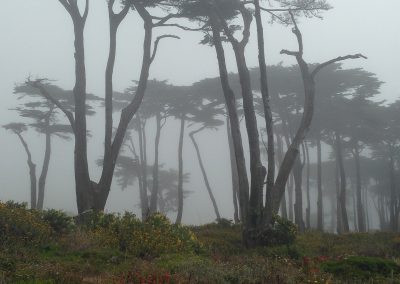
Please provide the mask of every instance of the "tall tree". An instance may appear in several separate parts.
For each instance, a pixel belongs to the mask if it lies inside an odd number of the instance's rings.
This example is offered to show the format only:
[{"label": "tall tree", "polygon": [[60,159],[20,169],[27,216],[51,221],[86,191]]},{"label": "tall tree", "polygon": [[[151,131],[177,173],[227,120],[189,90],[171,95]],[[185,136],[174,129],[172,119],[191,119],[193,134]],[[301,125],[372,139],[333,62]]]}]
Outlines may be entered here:
[{"label": "tall tree", "polygon": [[[89,173],[87,157],[86,102],[86,74],[84,40],[84,30],[89,10],[89,0],[86,0],[83,13],[80,12],[78,0],[59,0],[70,16],[73,22],[75,39],[75,61],[74,116],[71,112],[63,110],[67,116],[74,130],[75,142],[75,177],[78,212],[82,213],[90,209],[103,210],[109,194],[116,163],[128,126],[140,105],[146,90],[150,67],[155,58],[160,39],[177,36],[164,35],[157,38],[152,48],[153,38],[153,28],[162,26],[170,16],[158,17],[153,17],[147,9],[163,5],[164,1],[153,1],[149,3],[144,3],[140,1],[125,1],[123,10],[118,14],[114,14],[113,9],[114,1],[109,1],[108,5],[110,20],[110,47],[109,58],[106,71],[106,116],[105,147],[102,173],[98,183],[91,181]],[[116,42],[116,30],[128,11],[129,7],[134,8],[143,20],[145,33],[144,37],[142,65],[137,90],[131,101],[121,112],[121,116],[113,140],[111,136],[112,122],[112,77],[114,66]],[[31,85],[41,90],[42,94],[58,106],[56,101],[37,80]]]}]

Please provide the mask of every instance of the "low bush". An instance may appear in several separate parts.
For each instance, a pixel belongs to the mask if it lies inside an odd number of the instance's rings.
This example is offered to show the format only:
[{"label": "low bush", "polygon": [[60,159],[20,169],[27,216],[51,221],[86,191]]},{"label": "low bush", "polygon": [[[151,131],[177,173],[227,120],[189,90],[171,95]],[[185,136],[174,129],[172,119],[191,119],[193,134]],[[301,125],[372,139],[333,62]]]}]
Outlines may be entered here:
[{"label": "low bush", "polygon": [[262,231],[262,244],[266,246],[286,245],[290,245],[294,243],[296,239],[297,233],[298,233],[297,226],[289,220],[283,218],[278,215],[274,215],[272,226]]},{"label": "low bush", "polygon": [[86,226],[94,235],[94,237],[101,246],[108,247],[116,247],[120,250],[140,257],[153,257],[158,256],[164,253],[181,252],[188,252],[192,253],[199,252],[201,246],[195,235],[189,228],[182,226],[173,224],[164,216],[160,214],[152,214],[146,221],[142,222],[134,215],[130,213],[126,213],[123,215],[113,215],[100,213],[92,217]]},{"label": "low bush", "polygon": [[0,245],[10,248],[16,245],[29,245],[31,248],[48,242],[51,240],[52,230],[49,224],[42,220],[40,213],[35,210],[30,210],[26,208],[26,204],[21,204],[10,202],[6,203],[0,203]]},{"label": "low bush", "polygon": [[347,280],[366,280],[388,278],[392,278],[392,276],[399,276],[400,272],[400,266],[392,260],[374,257],[352,256],[343,259],[331,260],[321,263],[321,269],[326,272],[333,274],[336,278]]},{"label": "low bush", "polygon": [[50,210],[41,211],[41,216],[43,220],[44,221],[51,227],[56,234],[63,234],[71,232],[76,226],[73,218],[69,216],[64,212],[59,210],[49,209]]}]

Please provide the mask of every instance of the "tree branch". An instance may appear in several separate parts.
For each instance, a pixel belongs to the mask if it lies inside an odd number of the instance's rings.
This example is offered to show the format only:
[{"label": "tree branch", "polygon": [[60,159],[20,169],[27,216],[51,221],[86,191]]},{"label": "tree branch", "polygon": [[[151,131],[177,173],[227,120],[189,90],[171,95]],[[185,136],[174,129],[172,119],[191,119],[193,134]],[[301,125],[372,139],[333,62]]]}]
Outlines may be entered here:
[{"label": "tree branch", "polygon": [[162,39],[167,38],[171,38],[180,39],[180,37],[174,35],[170,35],[168,34],[169,35],[164,35],[157,37],[156,42],[155,40],[153,52],[151,56],[150,61],[152,63],[154,61],[157,51],[159,43]]},{"label": "tree branch", "polygon": [[86,0],[85,8],[82,18],[83,21],[85,22],[87,18],[89,10],[89,0]]},{"label": "tree branch", "polygon": [[61,3],[71,16],[72,16],[72,9],[68,1],[67,3],[67,0],[59,0],[60,4]]},{"label": "tree branch", "polygon": [[313,77],[322,69],[327,66],[336,62],[345,60],[350,59],[357,59],[361,58],[368,59],[367,57],[359,53],[359,54],[350,55],[342,56],[335,58],[320,64],[312,71],[311,76]]},{"label": "tree branch", "polygon": [[74,133],[75,131],[75,122],[73,114],[69,111],[56,99],[48,92],[42,84],[42,82],[46,79],[38,79],[34,81],[30,80],[30,78],[27,79],[26,84],[40,91],[41,95],[58,107],[66,116],[69,121],[71,126],[73,130]]}]

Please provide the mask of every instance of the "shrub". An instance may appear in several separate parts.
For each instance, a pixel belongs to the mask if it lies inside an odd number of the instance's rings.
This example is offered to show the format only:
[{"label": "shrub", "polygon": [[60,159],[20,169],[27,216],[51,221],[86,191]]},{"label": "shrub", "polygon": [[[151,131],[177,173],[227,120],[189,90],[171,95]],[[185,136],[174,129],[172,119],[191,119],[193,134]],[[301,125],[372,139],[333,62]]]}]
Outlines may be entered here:
[{"label": "shrub", "polygon": [[394,261],[381,258],[373,257],[353,256],[343,259],[333,260],[329,260],[321,264],[321,269],[326,272],[331,273],[337,277],[348,280],[349,279],[365,280],[369,279],[378,278],[388,278],[394,275],[400,275],[400,266],[395,263]]},{"label": "shrub", "polygon": [[193,233],[189,228],[183,226],[171,224],[169,220],[164,215],[158,214],[151,215],[146,221],[142,222],[134,215],[130,213],[126,213],[123,215],[115,215],[99,213],[98,216],[94,216],[86,227],[93,232],[96,240],[103,246],[115,247],[124,252],[127,252],[140,257],[150,256],[153,257],[168,252],[197,252],[200,248],[200,244]]},{"label": "shrub", "polygon": [[261,240],[262,244],[267,246],[282,245],[289,245],[294,243],[296,239],[297,233],[297,229],[296,225],[289,220],[283,218],[276,214],[273,219],[272,225],[266,229],[261,233],[262,235]]},{"label": "shrub", "polygon": [[69,216],[65,213],[65,212],[57,210],[51,209],[50,210],[46,210],[41,212],[41,216],[44,221],[48,224],[50,225],[50,226],[56,234],[61,234],[70,232],[75,228],[75,224],[73,218]]},{"label": "shrub", "polygon": [[43,244],[47,242],[51,239],[51,228],[47,223],[42,220],[39,212],[34,210],[27,210],[25,204],[19,204],[12,202],[0,203],[0,243],[9,247],[13,244],[22,244],[24,245],[29,244],[29,246],[35,246]]}]

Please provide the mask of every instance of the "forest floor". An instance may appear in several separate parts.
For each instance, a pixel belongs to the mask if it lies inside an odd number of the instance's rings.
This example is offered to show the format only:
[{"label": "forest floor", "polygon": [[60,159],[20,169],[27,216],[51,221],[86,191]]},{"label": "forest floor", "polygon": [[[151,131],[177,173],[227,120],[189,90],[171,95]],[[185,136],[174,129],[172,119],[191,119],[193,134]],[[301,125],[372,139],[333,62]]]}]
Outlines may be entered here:
[{"label": "forest floor", "polygon": [[249,250],[243,247],[241,241],[241,228],[228,222],[223,222],[195,227],[175,226],[159,214],[144,223],[129,213],[123,216],[111,215],[103,215],[89,218],[84,225],[75,225],[73,219],[58,211],[51,210],[44,213],[27,209],[14,203],[0,204],[0,283],[141,283],[303,283],[400,283],[400,235],[380,232],[372,233],[356,233],[337,235],[310,231],[296,236],[295,241],[286,245],[276,245]]}]

